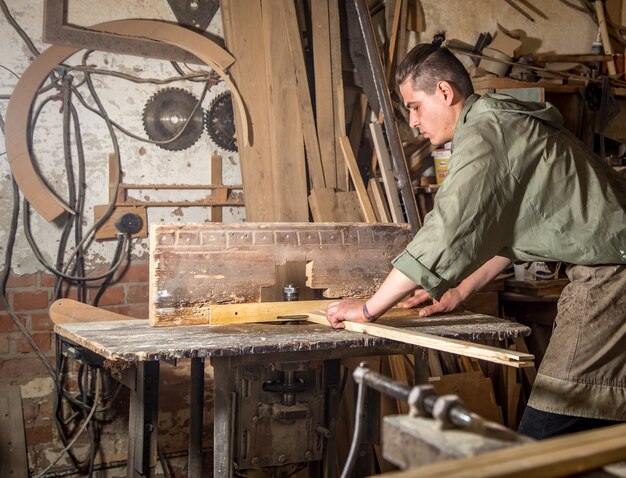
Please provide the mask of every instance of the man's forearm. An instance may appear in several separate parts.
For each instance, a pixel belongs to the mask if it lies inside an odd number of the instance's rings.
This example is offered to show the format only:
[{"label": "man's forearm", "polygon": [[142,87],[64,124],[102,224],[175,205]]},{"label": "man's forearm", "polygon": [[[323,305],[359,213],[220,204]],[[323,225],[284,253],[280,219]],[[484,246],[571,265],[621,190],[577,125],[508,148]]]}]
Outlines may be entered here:
[{"label": "man's forearm", "polygon": [[416,284],[397,269],[393,268],[383,283],[377,291],[367,302],[367,307],[370,314],[374,316],[380,316],[408,294],[417,288]]},{"label": "man's forearm", "polygon": [[510,259],[500,256],[495,256],[484,264],[459,284],[458,288],[465,302],[472,294],[483,287],[497,276],[508,267],[511,263]]}]

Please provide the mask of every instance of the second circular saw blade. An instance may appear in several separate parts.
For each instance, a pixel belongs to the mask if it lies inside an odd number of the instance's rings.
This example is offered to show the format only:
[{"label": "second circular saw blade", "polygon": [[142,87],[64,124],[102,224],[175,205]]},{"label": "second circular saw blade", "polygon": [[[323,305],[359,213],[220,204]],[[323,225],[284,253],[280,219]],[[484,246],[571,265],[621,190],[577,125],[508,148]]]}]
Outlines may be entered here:
[{"label": "second circular saw blade", "polygon": [[[156,144],[161,148],[172,151],[178,151],[186,149],[195,144],[202,134],[203,126],[203,111],[200,106],[193,112],[199,100],[190,92],[179,88],[163,88],[156,93],[147,101],[143,114],[143,122],[146,133],[151,140],[161,142]],[[192,113],[193,115],[181,134],[174,140],[168,141],[176,136]]]}]

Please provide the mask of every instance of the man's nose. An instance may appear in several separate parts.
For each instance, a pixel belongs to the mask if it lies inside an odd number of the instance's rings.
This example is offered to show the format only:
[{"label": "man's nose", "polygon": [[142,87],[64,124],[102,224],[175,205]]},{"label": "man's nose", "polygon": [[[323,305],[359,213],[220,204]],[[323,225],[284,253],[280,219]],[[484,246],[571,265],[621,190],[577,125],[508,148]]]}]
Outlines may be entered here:
[{"label": "man's nose", "polygon": [[419,128],[419,121],[417,117],[417,114],[412,110],[410,111],[409,120],[409,126],[416,129]]}]

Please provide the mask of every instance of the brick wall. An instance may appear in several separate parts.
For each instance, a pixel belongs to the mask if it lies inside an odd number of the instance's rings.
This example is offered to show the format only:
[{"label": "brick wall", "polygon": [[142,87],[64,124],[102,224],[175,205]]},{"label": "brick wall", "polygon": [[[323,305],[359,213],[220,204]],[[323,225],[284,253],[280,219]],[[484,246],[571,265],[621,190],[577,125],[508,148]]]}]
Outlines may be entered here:
[{"label": "brick wall", "polygon": [[[0,389],[19,386],[21,391],[30,472],[41,472],[63,447],[58,436],[54,420],[54,407],[55,393],[52,379],[6,311],[0,310]],[[35,274],[21,275],[11,274],[7,286],[7,298],[14,311],[51,363],[55,362],[55,337],[52,331],[53,327],[47,313],[48,308],[54,300],[54,278],[51,274],[40,272]],[[186,450],[187,446],[188,407],[183,405],[188,402],[188,364],[180,362],[175,369],[168,365],[162,366],[162,379],[159,424],[159,442],[165,453]],[[111,284],[100,300],[99,307],[136,318],[148,319],[148,262],[137,262],[128,266],[118,280]],[[127,416],[128,404],[127,393],[124,389],[113,406],[112,420],[102,426],[102,453],[97,461],[108,462],[126,460]],[[80,438],[77,444],[76,453],[82,456],[88,450],[88,442]],[[70,364],[69,382],[65,385],[71,389],[77,387],[72,382],[75,377],[76,364]],[[122,467],[98,476],[116,477],[126,475]],[[54,468],[66,468],[72,466],[65,456]],[[98,291],[94,289],[88,289],[88,298],[90,303]],[[76,289],[72,288],[64,294],[71,298],[76,298]],[[173,461],[184,465],[185,457]]]}]

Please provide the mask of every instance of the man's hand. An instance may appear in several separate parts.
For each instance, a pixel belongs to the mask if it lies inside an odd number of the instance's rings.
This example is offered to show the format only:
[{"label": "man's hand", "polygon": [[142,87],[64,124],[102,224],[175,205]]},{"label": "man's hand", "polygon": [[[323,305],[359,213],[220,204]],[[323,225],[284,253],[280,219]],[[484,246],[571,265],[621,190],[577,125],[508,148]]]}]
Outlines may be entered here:
[{"label": "man's hand", "polygon": [[327,308],[326,312],[327,318],[333,328],[345,328],[343,321],[362,322],[369,322],[363,315],[363,308],[364,302],[356,299],[345,299],[340,301],[330,303]]},{"label": "man's hand", "polygon": [[445,293],[439,301],[432,299],[426,291],[422,289],[416,291],[413,296],[399,303],[397,307],[410,308],[415,307],[429,300],[432,300],[432,304],[421,309],[419,313],[419,317],[426,317],[437,313],[450,312],[458,308],[464,301],[463,295],[458,288],[452,288]]},{"label": "man's hand", "polygon": [[414,295],[398,303],[396,307],[405,308],[414,308],[423,303],[432,300],[429,294],[423,289],[417,289],[414,293]]}]

